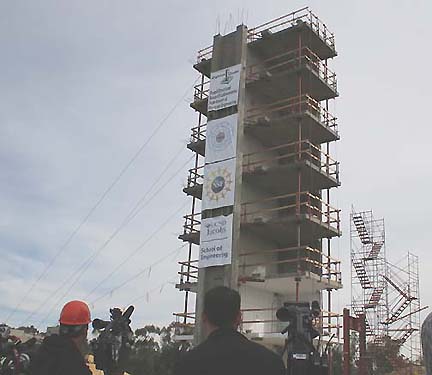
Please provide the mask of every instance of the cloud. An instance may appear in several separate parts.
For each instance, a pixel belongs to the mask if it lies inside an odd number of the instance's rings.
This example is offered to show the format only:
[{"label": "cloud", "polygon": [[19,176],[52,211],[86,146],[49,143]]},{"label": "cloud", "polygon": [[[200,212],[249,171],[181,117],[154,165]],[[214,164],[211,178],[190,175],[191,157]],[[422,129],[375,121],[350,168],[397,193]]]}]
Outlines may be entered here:
[{"label": "cloud", "polygon": [[[0,209],[0,252],[2,259],[2,273],[0,277],[0,317],[7,315],[105,189],[196,77],[190,62],[198,49],[210,45],[216,28],[231,29],[242,10],[250,25],[256,25],[304,5],[296,0],[288,8],[285,1],[274,1],[271,7],[257,1],[221,1],[212,3],[124,1],[120,2],[59,2],[44,0],[37,2],[3,2],[0,6],[0,42],[2,49],[0,108]],[[427,33],[417,30],[430,27],[425,15],[430,13],[430,5],[419,2],[415,27],[405,28],[406,12],[405,6],[368,1],[361,6],[312,1],[312,7],[335,32],[339,56],[332,65],[338,74],[340,94],[335,109],[339,118],[341,142],[333,151],[341,162],[342,188],[331,196],[343,212],[343,238],[335,242],[334,249],[344,263],[344,290],[339,293],[339,309],[349,303],[349,213],[352,202],[359,209],[373,208],[378,216],[386,217],[390,259],[397,258],[409,249],[422,255],[422,285],[427,286],[427,266],[431,260],[427,252],[428,214],[431,208],[425,196],[432,182],[427,140],[432,134],[427,122],[428,99],[425,90],[432,82],[422,61],[429,61]],[[11,323],[18,324],[43,301],[96,249],[107,239],[154,180],[160,171],[189,136],[197,118],[185,101],[67,248],[48,275],[25,302]],[[101,254],[66,298],[81,298],[114,267],[133,251],[185,198],[180,191],[187,172],[176,177],[158,196]],[[105,292],[179,244],[176,236],[182,229],[181,213],[112,279],[99,292]],[[95,313],[102,315],[111,304],[126,304],[137,296],[175,277],[178,270],[176,262],[167,262],[148,278],[144,277],[95,306]],[[182,308],[181,294],[167,283],[162,293],[155,292],[150,301],[140,300],[136,315],[141,322],[169,322],[172,312]],[[406,57],[400,40],[409,41],[411,51],[421,51],[421,58]],[[51,300],[34,318],[33,323],[38,323],[53,305]],[[55,324],[61,301],[46,324]],[[172,170],[191,155],[186,149]],[[432,296],[424,287],[422,291],[426,305]],[[374,26],[365,27],[364,20],[374,16]],[[392,15],[388,15],[387,6],[392,5]]]}]

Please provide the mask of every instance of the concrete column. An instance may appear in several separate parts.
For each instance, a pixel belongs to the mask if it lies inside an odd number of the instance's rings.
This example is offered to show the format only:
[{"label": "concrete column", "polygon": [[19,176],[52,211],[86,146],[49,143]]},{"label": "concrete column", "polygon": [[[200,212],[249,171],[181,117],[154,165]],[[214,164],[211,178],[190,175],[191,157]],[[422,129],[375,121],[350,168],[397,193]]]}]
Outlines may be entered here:
[{"label": "concrete column", "polygon": [[240,232],[241,204],[242,162],[243,123],[245,112],[245,75],[247,40],[247,30],[246,26],[242,25],[237,27],[236,31],[225,36],[217,35],[214,38],[211,71],[214,72],[238,64],[242,64],[242,71],[240,81],[239,98],[237,108],[228,108],[213,112],[208,115],[208,120],[220,118],[238,112],[237,156],[236,161],[235,198],[234,206],[211,210],[206,210],[203,214],[202,218],[214,217],[220,215],[233,213],[233,233],[232,256],[232,265],[218,266],[200,269],[198,273],[198,286],[196,306],[196,319],[194,343],[198,344],[205,340],[205,334],[202,329],[201,318],[205,293],[214,287],[222,285],[238,290],[238,261]]}]

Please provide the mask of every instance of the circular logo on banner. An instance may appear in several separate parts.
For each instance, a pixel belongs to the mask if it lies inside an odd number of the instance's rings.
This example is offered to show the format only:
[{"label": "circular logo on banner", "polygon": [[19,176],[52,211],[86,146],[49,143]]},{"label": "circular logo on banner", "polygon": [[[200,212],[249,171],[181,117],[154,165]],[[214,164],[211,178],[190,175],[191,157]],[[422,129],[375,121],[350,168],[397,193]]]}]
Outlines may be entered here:
[{"label": "circular logo on banner", "polygon": [[206,192],[207,196],[211,201],[215,201],[217,202],[224,199],[226,197],[227,193],[231,191],[232,182],[233,183],[231,174],[226,168],[220,167],[215,170],[211,172],[207,178],[206,188]]},{"label": "circular logo on banner", "polygon": [[222,192],[225,186],[225,178],[221,176],[217,176],[212,182],[211,187],[212,192],[216,194]]},{"label": "circular logo on banner", "polygon": [[225,123],[221,123],[219,124],[213,125],[208,129],[208,133],[210,144],[211,149],[217,152],[221,152],[227,149],[232,146],[233,140],[233,136],[229,124]]}]

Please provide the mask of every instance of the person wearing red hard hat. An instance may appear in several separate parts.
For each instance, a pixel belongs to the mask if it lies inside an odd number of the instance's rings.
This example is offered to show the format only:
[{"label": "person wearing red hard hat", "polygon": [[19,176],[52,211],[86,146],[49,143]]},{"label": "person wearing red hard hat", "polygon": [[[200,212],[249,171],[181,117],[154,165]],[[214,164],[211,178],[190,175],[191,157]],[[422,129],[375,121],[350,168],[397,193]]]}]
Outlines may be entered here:
[{"label": "person wearing red hard hat", "polygon": [[59,324],[60,322],[59,334],[46,337],[32,361],[30,368],[30,374],[35,375],[92,375],[84,359],[84,352],[87,342],[88,325],[91,321],[91,316],[89,308],[85,302],[79,301],[72,301],[64,305],[60,315]]}]

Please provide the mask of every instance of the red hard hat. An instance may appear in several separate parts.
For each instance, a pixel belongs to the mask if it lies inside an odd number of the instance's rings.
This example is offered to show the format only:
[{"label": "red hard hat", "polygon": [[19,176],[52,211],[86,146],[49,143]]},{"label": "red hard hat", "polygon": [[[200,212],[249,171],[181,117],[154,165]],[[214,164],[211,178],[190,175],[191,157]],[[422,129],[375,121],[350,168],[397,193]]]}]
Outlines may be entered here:
[{"label": "red hard hat", "polygon": [[84,302],[80,301],[71,301],[64,305],[60,315],[60,324],[76,326],[74,325],[85,325],[91,323],[90,312],[88,305]]}]

